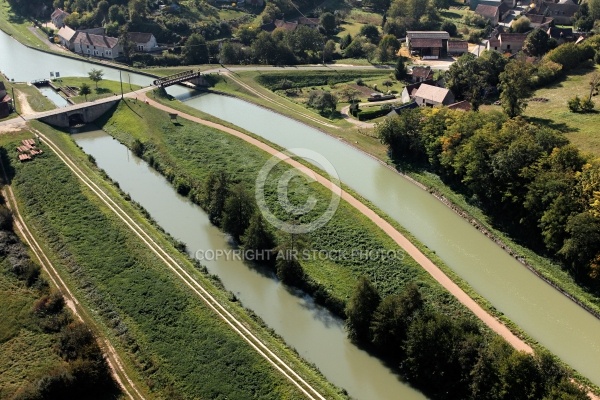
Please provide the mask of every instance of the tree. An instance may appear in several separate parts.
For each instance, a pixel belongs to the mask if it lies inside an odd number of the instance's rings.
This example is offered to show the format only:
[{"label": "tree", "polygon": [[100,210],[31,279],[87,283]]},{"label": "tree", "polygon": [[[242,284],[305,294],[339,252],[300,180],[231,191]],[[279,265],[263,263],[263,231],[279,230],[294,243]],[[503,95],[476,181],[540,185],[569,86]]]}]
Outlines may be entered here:
[{"label": "tree", "polygon": [[522,16],[521,16],[511,24],[511,30],[517,33],[522,33],[527,32],[530,28],[531,22],[528,17]]},{"label": "tree", "polygon": [[104,74],[103,70],[97,69],[92,69],[88,74],[90,81],[91,79],[94,83],[95,81],[96,90],[98,87],[98,82],[100,82],[103,78]]},{"label": "tree", "polygon": [[379,53],[379,57],[380,61],[384,62],[396,58],[397,53],[400,48],[400,43],[396,37],[388,34],[384,36],[380,42],[378,47]]},{"label": "tree", "polygon": [[503,110],[511,119],[521,114],[527,106],[526,98],[529,97],[531,90],[530,85],[531,65],[523,60],[513,60],[507,64],[504,71],[500,75],[500,82],[499,86],[501,91],[500,98]]},{"label": "tree", "polygon": [[207,43],[203,36],[197,33],[194,33],[187,39],[184,45],[182,50],[182,54],[184,61],[187,65],[202,64],[209,62],[209,52]]},{"label": "tree", "polygon": [[212,171],[209,174],[205,182],[201,203],[207,212],[210,220],[214,225],[220,226],[225,203],[228,194],[229,178],[226,172],[222,170],[216,172]]},{"label": "tree", "polygon": [[394,77],[399,81],[405,80],[404,79],[408,76],[406,68],[405,59],[403,56],[399,56],[401,57],[398,57],[394,71]]},{"label": "tree", "polygon": [[600,0],[588,0],[587,5],[588,3],[589,12],[590,16],[595,20],[596,20],[600,19]]},{"label": "tree", "polygon": [[380,35],[378,27],[372,24],[367,24],[362,26],[359,33],[363,36],[370,42],[376,45],[379,43],[380,39]]},{"label": "tree", "polygon": [[347,34],[341,38],[340,41],[340,48],[341,50],[345,50],[352,42],[352,36],[349,34]]},{"label": "tree", "polygon": [[548,34],[541,29],[538,28],[529,33],[524,43],[523,50],[528,55],[536,57],[540,57],[546,53],[550,49],[549,44],[549,38]]},{"label": "tree", "polygon": [[326,111],[332,113],[336,110],[337,104],[337,99],[332,93],[327,91],[314,90],[309,93],[309,97],[307,103],[308,106],[316,109],[323,113]]},{"label": "tree", "polygon": [[86,103],[87,101],[87,95],[91,94],[91,90],[90,86],[86,83],[82,83],[82,84],[79,90],[79,95],[84,95],[85,99]]},{"label": "tree", "polygon": [[250,220],[254,212],[255,207],[253,198],[246,190],[242,184],[237,184],[230,190],[224,205],[223,210],[222,226],[223,230],[231,234],[234,239],[238,242],[240,242],[241,237],[250,224]]},{"label": "tree", "polygon": [[275,246],[275,240],[272,233],[267,229],[265,221],[261,214],[259,212],[255,212],[251,218],[248,227],[241,238],[245,248],[253,250],[261,251],[272,250]]},{"label": "tree", "polygon": [[600,255],[600,218],[594,216],[588,212],[583,212],[569,218],[565,229],[569,237],[565,241],[559,253],[569,264],[574,272],[582,276],[589,271],[590,263]]},{"label": "tree", "polygon": [[594,94],[597,94],[600,88],[600,73],[596,72],[592,74],[592,75],[589,82],[590,89],[589,93],[588,100],[591,101]]},{"label": "tree", "polygon": [[323,61],[326,62],[331,62],[333,59],[335,53],[336,45],[335,41],[334,41],[330,39],[325,44],[323,51]]},{"label": "tree", "polygon": [[331,13],[330,12],[326,12],[321,15],[320,20],[320,25],[324,28],[326,33],[330,34],[334,33],[337,27],[337,24],[335,16]]},{"label": "tree", "polygon": [[352,295],[348,301],[346,308],[346,328],[350,339],[355,342],[360,343],[365,343],[369,341],[371,320],[380,303],[381,299],[379,294],[376,288],[365,276],[361,276],[358,280],[357,284]]},{"label": "tree", "polygon": [[444,21],[442,24],[440,29],[443,31],[449,32],[448,33],[449,35],[453,37],[457,36],[457,27],[453,22],[449,21]]},{"label": "tree", "polygon": [[360,96],[361,92],[349,85],[345,85],[338,93],[338,95],[343,98],[346,102],[351,103],[355,101]]},{"label": "tree", "polygon": [[122,47],[123,55],[126,61],[129,62],[131,56],[134,52],[136,48],[136,43],[132,40],[131,39],[126,29],[122,29],[119,39],[119,43],[120,42]]}]

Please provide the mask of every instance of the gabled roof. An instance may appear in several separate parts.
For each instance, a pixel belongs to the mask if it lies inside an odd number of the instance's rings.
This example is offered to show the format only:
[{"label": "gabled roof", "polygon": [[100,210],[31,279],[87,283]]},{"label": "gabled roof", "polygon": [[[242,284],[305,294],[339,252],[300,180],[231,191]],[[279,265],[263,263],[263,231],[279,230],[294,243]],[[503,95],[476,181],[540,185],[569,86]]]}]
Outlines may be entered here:
[{"label": "gabled roof", "polygon": [[419,38],[415,39],[412,39],[410,42],[411,47],[416,48],[439,48],[443,47],[442,43],[442,39],[428,39]]},{"label": "gabled roof", "polygon": [[461,50],[467,50],[468,48],[468,43],[467,41],[459,40],[448,40],[447,45],[448,49]]},{"label": "gabled roof", "polygon": [[61,28],[59,30],[57,35],[61,38],[66,39],[64,40],[69,41],[75,36],[76,32],[76,31],[65,25]]},{"label": "gabled roof", "polygon": [[51,15],[51,19],[54,19],[60,17],[58,16],[63,16],[65,17],[70,15],[69,13],[59,8],[57,8]]},{"label": "gabled roof", "polygon": [[524,42],[527,37],[528,33],[501,33],[499,36],[499,40],[502,42],[510,41],[511,42]]},{"label": "gabled roof", "polygon": [[412,70],[412,76],[414,77],[423,78],[427,78],[434,73],[433,72],[430,66],[414,66]]},{"label": "gabled roof", "polygon": [[297,28],[298,24],[298,22],[287,22],[284,20],[276,20],[275,19],[274,24],[276,28],[281,28],[288,31],[293,31]]},{"label": "gabled roof", "polygon": [[426,84],[422,84],[418,89],[416,93],[415,92],[415,97],[417,97],[432,101],[438,103],[442,103],[446,98],[450,92],[449,89],[439,87]]},{"label": "gabled roof", "polygon": [[572,17],[579,9],[579,5],[571,3],[554,3],[545,1],[544,3],[545,11],[546,15],[553,16],[559,16]]},{"label": "gabled roof", "polygon": [[153,37],[153,33],[132,32],[127,32],[127,37],[132,41],[136,43],[144,44],[149,42]]},{"label": "gabled roof", "polygon": [[118,38],[102,35],[98,35],[78,32],[78,34],[74,40],[74,42],[79,43],[83,46],[86,45],[107,48],[111,49],[118,45]]},{"label": "gabled roof", "polygon": [[478,4],[474,12],[486,18],[495,18],[499,13],[499,7],[497,6],[481,4]]},{"label": "gabled roof", "polygon": [[449,39],[450,36],[448,32],[444,31],[407,31],[407,38],[411,41],[415,39]]},{"label": "gabled roof", "polygon": [[318,26],[320,22],[318,18],[313,18],[301,17],[299,18],[298,19],[298,24],[303,25],[314,26]]},{"label": "gabled roof", "polygon": [[417,89],[423,84],[435,85],[435,82],[432,80],[425,80],[425,81],[413,83],[406,86],[403,90],[406,90],[409,95],[413,96]]},{"label": "gabled roof", "polygon": [[571,28],[566,28],[550,27],[546,32],[550,37],[558,39],[561,38],[572,38],[573,36],[573,29]]}]

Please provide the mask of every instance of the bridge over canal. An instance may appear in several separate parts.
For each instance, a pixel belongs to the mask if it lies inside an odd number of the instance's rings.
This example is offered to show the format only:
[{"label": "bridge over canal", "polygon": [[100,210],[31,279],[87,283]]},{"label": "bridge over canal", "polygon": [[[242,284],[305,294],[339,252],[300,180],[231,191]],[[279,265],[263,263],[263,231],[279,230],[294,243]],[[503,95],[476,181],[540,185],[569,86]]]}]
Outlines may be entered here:
[{"label": "bridge over canal", "polygon": [[192,86],[200,86],[204,87],[208,86],[208,83],[200,71],[188,70],[154,80],[153,83],[156,87],[165,88],[176,84],[187,83],[192,84]]}]

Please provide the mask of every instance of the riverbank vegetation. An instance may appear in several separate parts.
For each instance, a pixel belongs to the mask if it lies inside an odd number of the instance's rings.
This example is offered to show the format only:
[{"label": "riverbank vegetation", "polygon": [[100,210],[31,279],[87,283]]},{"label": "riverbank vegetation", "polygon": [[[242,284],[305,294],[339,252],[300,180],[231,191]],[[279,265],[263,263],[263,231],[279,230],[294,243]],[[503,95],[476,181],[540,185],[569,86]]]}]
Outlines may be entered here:
[{"label": "riverbank vegetation", "polygon": [[347,304],[347,325],[350,337],[357,342],[370,346],[392,364],[397,365],[409,382],[420,388],[433,399],[488,399],[492,400],[541,399],[559,399],[588,400],[586,393],[572,383],[570,375],[549,353],[542,351],[532,355],[517,351],[498,337],[490,339],[481,333],[477,325],[465,319],[456,319],[430,309],[425,306],[419,290],[415,285],[408,285],[399,293],[382,297],[376,287],[363,276],[358,281],[353,294]]},{"label": "riverbank vegetation", "polygon": [[[89,191],[51,151],[44,148],[45,153],[29,163],[13,163],[14,173],[12,183],[23,213],[31,226],[51,251],[51,256],[61,264],[61,270],[88,307],[96,310],[102,325],[129,357],[130,366],[140,373],[154,396],[173,398],[219,397],[302,398],[302,394],[211,311],[198,297],[167,270],[161,261],[108,209]],[[191,273],[225,303],[226,307],[255,329],[277,353],[284,356],[296,369],[329,398],[343,397],[280,344],[275,345],[269,334],[255,322],[234,302],[226,301],[229,295],[216,289],[211,280],[187,263]],[[87,158],[62,134],[43,127],[95,180],[102,180],[88,163]],[[153,228],[149,228],[158,242],[171,249],[172,256],[184,263],[183,258]],[[120,200],[135,218],[141,219],[140,211]]]},{"label": "riverbank vegetation", "polygon": [[[600,273],[598,263],[600,243],[600,221],[598,217],[598,160],[585,156],[559,132],[548,127],[536,125],[521,118],[509,119],[498,113],[459,113],[444,109],[419,109],[388,119],[376,129],[383,143],[389,146],[392,156],[399,162],[426,166],[441,177],[448,184],[462,193],[491,217],[493,223],[527,246],[561,262],[579,285],[590,293],[584,296],[586,305],[597,313],[599,309]],[[550,272],[550,279],[561,287],[564,283],[560,271]]]},{"label": "riverbank vegetation", "polygon": [[[434,398],[444,399],[459,398],[524,398],[530,391],[521,387],[525,381],[542,397],[550,393],[574,393],[574,398],[584,399],[586,395],[568,382],[569,374],[547,354],[536,358],[517,352],[490,332],[436,283],[408,256],[375,259],[367,256],[361,259],[329,258],[279,258],[279,250],[315,251],[319,254],[350,254],[354,250],[365,254],[374,249],[396,250],[378,228],[342,203],[331,221],[324,227],[305,235],[276,232],[264,221],[253,201],[254,184],[258,171],[268,158],[265,154],[240,140],[202,126],[196,126],[184,120],[176,124],[144,105],[131,102],[127,105],[121,104],[104,125],[104,129],[129,146],[166,177],[181,194],[187,195],[206,210],[212,222],[229,232],[245,250],[273,250],[273,259],[265,263],[283,282],[303,288],[313,294],[316,300],[330,307],[343,306],[351,338],[379,354],[414,384]],[[279,218],[298,224],[310,221],[312,214],[295,220],[277,207],[277,181],[289,168],[278,164],[265,184],[266,200]],[[292,204],[303,204],[307,197],[306,190],[292,185],[287,191]],[[372,295],[364,298],[360,289],[355,288],[357,279],[370,288]],[[321,199],[328,194],[313,184],[309,191]],[[368,276],[377,281],[376,287],[365,281],[362,276]],[[512,378],[525,373],[528,377],[518,382]],[[430,328],[440,336],[422,335]],[[541,376],[549,365],[555,373]],[[485,387],[490,375],[495,379],[489,388]],[[507,356],[492,356],[499,349]],[[323,209],[317,205],[315,216]]]},{"label": "riverbank vegetation", "polygon": [[119,396],[120,390],[111,375],[109,367],[93,333],[85,324],[77,321],[66,307],[62,295],[50,286],[39,266],[30,259],[27,248],[14,232],[11,212],[4,206],[4,199],[0,197],[0,382],[0,397],[10,399],[66,398],[79,397],[94,399],[113,399]]}]

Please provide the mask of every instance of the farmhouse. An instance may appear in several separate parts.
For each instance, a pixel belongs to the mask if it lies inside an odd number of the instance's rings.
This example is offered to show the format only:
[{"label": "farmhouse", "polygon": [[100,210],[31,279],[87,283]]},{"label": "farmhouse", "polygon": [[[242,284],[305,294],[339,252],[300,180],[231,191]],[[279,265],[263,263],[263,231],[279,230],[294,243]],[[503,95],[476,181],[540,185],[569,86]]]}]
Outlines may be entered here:
[{"label": "farmhouse", "polygon": [[423,107],[428,106],[445,105],[449,105],[454,103],[455,99],[453,93],[449,89],[443,88],[426,84],[421,84],[414,96],[415,101],[419,106]]},{"label": "farmhouse", "polygon": [[404,88],[401,94],[401,99],[403,103],[407,103],[413,100],[416,93],[419,87],[423,84],[435,85],[435,82],[432,80],[427,80],[427,81],[410,84],[404,87]]},{"label": "farmhouse", "polygon": [[132,32],[127,33],[127,38],[132,41],[135,45],[135,49],[140,52],[150,52],[154,50],[158,47],[157,41],[152,33]]},{"label": "farmhouse", "polygon": [[447,43],[450,36],[447,31],[407,31],[406,42],[408,48],[411,53],[415,53],[425,58],[437,59],[446,55]]},{"label": "farmhouse", "polygon": [[474,12],[490,21],[492,25],[498,25],[499,22],[503,21],[510,12],[510,7],[506,3],[502,2],[494,5],[482,4],[478,4]]},{"label": "farmhouse", "polygon": [[579,5],[574,3],[568,0],[562,2],[556,3],[548,1],[544,1],[541,6],[541,14],[552,18],[557,25],[571,25],[575,14],[579,9]]},{"label": "farmhouse", "polygon": [[55,26],[57,28],[61,28],[65,26],[64,21],[64,19],[70,15],[69,13],[59,8],[57,8],[51,15],[51,21]]},{"label": "farmhouse", "polygon": [[525,40],[527,36],[527,33],[500,33],[497,39],[493,37],[488,41],[487,46],[487,50],[493,50],[498,51],[502,53],[516,53],[522,49]]},{"label": "farmhouse", "polygon": [[118,38],[102,35],[91,34],[86,32],[77,32],[77,34],[73,39],[73,50],[75,53],[92,56],[113,59],[117,58],[120,54],[122,50]]},{"label": "farmhouse", "polygon": [[572,28],[567,28],[549,27],[546,32],[550,37],[556,39],[559,44],[564,43],[568,41],[573,41],[574,37],[573,30]]},{"label": "farmhouse", "polygon": [[550,26],[551,26],[554,20],[550,17],[544,16],[546,15],[537,14],[530,12],[524,15],[530,20],[530,27],[533,28],[538,28],[545,29]]}]

